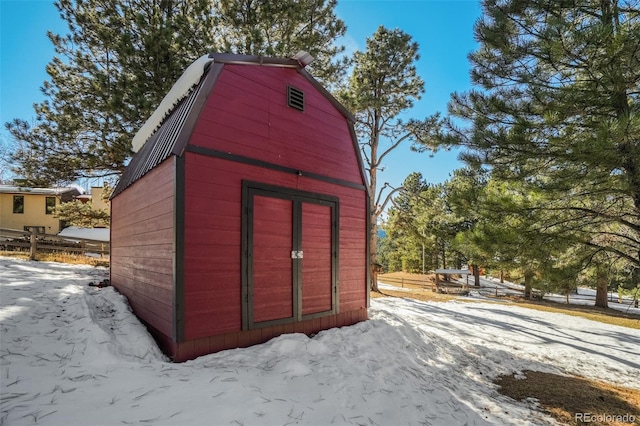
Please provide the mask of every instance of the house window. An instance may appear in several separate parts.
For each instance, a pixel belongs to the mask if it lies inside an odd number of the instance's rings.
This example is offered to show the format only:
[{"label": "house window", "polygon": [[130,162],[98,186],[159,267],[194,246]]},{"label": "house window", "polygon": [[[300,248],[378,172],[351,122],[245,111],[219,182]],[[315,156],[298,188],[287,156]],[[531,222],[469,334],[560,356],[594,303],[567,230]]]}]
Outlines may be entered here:
[{"label": "house window", "polygon": [[13,198],[13,213],[16,214],[23,214],[24,212],[24,196],[20,196],[16,195]]},{"label": "house window", "polygon": [[34,232],[40,234],[45,234],[45,227],[43,226],[24,226],[23,229],[27,232]]},{"label": "house window", "polygon": [[56,198],[54,197],[46,197],[46,201],[45,212],[48,216],[54,214],[56,205]]}]

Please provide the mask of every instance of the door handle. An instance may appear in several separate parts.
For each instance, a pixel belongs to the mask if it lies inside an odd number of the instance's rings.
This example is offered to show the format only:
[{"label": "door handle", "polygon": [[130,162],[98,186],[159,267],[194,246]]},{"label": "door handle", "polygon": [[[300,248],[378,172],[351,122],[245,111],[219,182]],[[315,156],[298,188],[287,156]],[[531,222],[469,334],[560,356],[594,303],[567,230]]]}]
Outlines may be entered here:
[{"label": "door handle", "polygon": [[294,259],[303,259],[303,251],[298,251],[292,250],[291,253],[291,258]]}]

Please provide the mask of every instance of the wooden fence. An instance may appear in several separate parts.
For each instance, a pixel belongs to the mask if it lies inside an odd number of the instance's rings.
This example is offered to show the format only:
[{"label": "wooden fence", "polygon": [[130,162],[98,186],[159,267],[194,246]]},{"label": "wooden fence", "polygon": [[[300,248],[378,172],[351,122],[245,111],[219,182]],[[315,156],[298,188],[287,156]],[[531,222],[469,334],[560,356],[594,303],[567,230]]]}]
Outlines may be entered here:
[{"label": "wooden fence", "polygon": [[55,235],[38,233],[34,231],[22,231],[10,229],[0,228],[0,250],[8,250],[12,251],[17,250],[25,251],[29,250],[31,259],[35,259],[37,252],[51,252],[56,251],[86,255],[88,253],[98,254],[102,257],[109,254],[110,244],[104,241],[72,237],[63,237]]},{"label": "wooden fence", "polygon": [[428,280],[426,277],[422,278],[412,278],[396,277],[383,275],[379,275],[378,280],[380,283],[392,285],[403,288],[410,289],[430,290],[436,292],[450,294],[467,294],[469,291],[469,287],[461,283],[448,280],[439,280],[437,283],[432,280]]},{"label": "wooden fence", "polygon": [[378,276],[378,282],[402,287],[403,288],[411,288],[416,289],[431,290],[435,291],[435,286],[433,282],[426,279],[405,278],[388,276],[382,274]]},{"label": "wooden fence", "polygon": [[[451,294],[467,294],[471,291],[477,292],[482,296],[495,298],[516,297],[525,297],[525,293],[524,289],[516,288],[511,288],[504,286],[490,286],[476,287],[473,283],[472,277],[465,283],[459,281],[442,280],[438,280],[438,284],[426,279],[405,278],[389,276],[382,274],[377,277],[379,283],[392,285],[398,287],[409,289],[418,289],[436,291],[440,293]],[[539,290],[533,289],[529,297],[539,299],[543,297]]]},{"label": "wooden fence", "polygon": [[[500,298],[501,297],[525,297],[526,294],[524,289],[520,289],[504,287],[495,286],[495,287],[486,286],[482,287],[469,286],[483,296],[488,297]],[[540,290],[532,289],[529,295],[529,299],[542,299],[543,294]]]}]

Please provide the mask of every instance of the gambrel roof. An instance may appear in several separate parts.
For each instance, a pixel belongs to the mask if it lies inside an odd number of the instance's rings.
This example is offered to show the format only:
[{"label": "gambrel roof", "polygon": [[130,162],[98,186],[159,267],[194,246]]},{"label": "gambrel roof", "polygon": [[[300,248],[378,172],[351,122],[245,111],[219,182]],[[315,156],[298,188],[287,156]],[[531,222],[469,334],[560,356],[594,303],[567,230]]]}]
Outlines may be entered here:
[{"label": "gambrel roof", "polygon": [[[253,66],[271,66],[295,69],[311,83],[314,88],[324,95],[349,123],[353,142],[362,171],[364,170],[359,154],[359,150],[353,126],[355,120],[352,114],[341,104],[316,80],[307,72],[299,61],[291,59],[246,55],[211,53],[200,58],[193,63],[171,89],[158,108],[135,136],[133,142],[133,148],[136,152],[113,192],[112,199],[171,155],[182,156],[198,118],[225,64],[239,64]],[[363,182],[367,179],[362,172]]]}]

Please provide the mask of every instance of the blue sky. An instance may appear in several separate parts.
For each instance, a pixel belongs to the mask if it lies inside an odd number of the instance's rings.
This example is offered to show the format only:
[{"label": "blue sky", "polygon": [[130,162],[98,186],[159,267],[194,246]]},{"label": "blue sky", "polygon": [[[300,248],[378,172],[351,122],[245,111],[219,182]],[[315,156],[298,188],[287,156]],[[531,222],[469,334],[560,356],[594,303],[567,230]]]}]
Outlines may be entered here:
[{"label": "blue sky", "polygon": [[[416,66],[425,83],[426,92],[410,113],[412,117],[421,118],[439,111],[444,115],[452,91],[464,91],[470,89],[468,55],[477,46],[473,38],[473,24],[481,15],[480,3],[476,0],[388,0],[384,1],[366,0],[338,0],[337,14],[345,21],[348,28],[344,43],[350,49],[364,49],[366,37],[374,33],[380,24],[390,28],[399,28],[408,33],[419,43],[421,58]],[[30,120],[36,117],[32,105],[44,99],[39,89],[47,76],[45,67],[54,54],[53,48],[45,33],[49,30],[58,33],[65,33],[67,28],[50,0],[0,0],[0,121],[2,125],[0,140],[8,141],[9,137],[3,125],[14,118]],[[447,179],[451,171],[463,165],[457,160],[457,152],[442,151],[432,157],[427,153],[419,154],[411,152],[408,143],[390,154],[378,179],[381,184],[386,181],[395,186],[400,185],[408,174],[415,171],[421,172],[429,182],[441,182]]]}]

